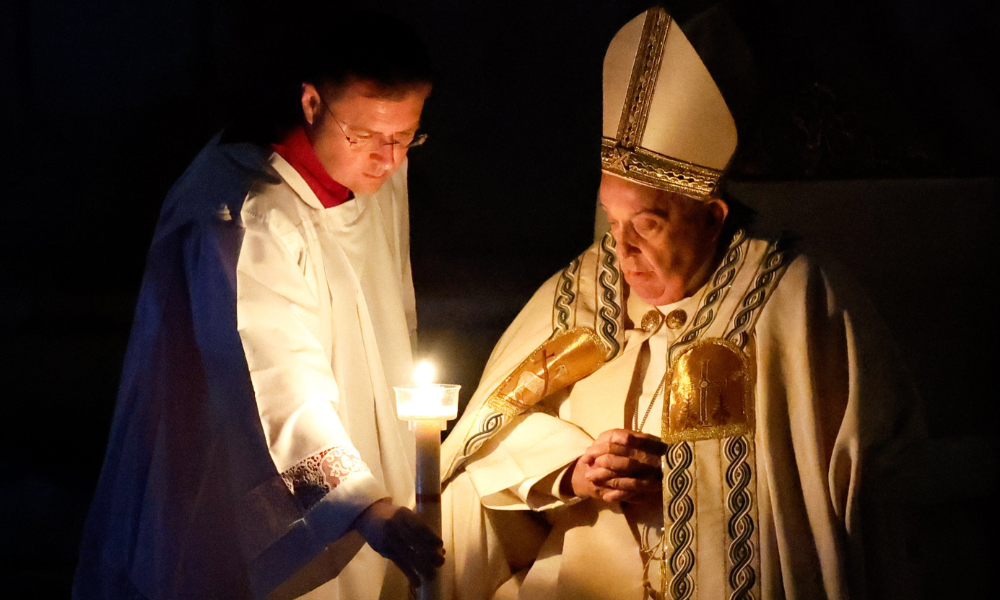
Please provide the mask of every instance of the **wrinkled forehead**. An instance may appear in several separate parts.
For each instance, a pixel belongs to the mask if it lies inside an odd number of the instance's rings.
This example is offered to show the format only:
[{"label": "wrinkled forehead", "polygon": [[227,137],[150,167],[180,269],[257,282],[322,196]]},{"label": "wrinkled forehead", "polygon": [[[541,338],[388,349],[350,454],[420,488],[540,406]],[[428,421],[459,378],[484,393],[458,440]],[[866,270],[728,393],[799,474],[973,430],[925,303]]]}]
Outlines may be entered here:
[{"label": "wrinkled forehead", "polygon": [[599,193],[599,202],[606,211],[621,214],[629,214],[646,211],[664,211],[680,206],[687,207],[699,202],[694,199],[675,192],[659,189],[644,185],[607,173],[603,173]]}]

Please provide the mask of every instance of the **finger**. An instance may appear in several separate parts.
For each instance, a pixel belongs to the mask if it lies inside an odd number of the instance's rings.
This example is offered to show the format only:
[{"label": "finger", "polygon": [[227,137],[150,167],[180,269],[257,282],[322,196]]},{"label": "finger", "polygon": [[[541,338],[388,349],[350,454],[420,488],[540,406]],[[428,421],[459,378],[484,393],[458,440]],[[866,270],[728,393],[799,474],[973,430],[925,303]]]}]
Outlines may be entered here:
[{"label": "finger", "polygon": [[595,477],[591,483],[602,490],[611,489],[633,492],[648,492],[656,490],[662,485],[660,479],[640,479],[625,477],[606,476],[605,473],[595,474]]},{"label": "finger", "polygon": [[638,450],[650,453],[656,455],[661,455],[665,453],[667,446],[661,439],[653,435],[629,430],[620,429],[612,431],[607,441],[614,444],[622,445],[634,450]]},{"label": "finger", "polygon": [[421,584],[421,579],[417,572],[411,566],[405,557],[395,552],[391,552],[386,555],[386,558],[390,559],[397,566],[407,579],[410,585],[415,588]]},{"label": "finger", "polygon": [[596,486],[603,487],[606,481],[616,478],[618,476],[615,472],[608,469],[600,468],[594,468],[589,470],[584,474],[587,481]]},{"label": "finger", "polygon": [[430,528],[426,526],[417,514],[408,509],[401,509],[395,514],[393,522],[395,531],[412,543],[417,543],[434,547],[443,547],[443,541]]},{"label": "finger", "polygon": [[422,571],[426,568],[432,569],[441,566],[444,562],[444,549],[440,547],[422,544],[415,544],[409,547],[410,553],[413,557],[412,562]]},{"label": "finger", "polygon": [[432,548],[443,548],[443,542],[440,537],[420,521],[413,520],[404,524],[403,535],[414,545],[426,546]]},{"label": "finger", "polygon": [[607,480],[618,478],[627,478],[651,481],[658,484],[662,479],[662,473],[659,468],[643,467],[631,470],[626,470],[610,469],[598,466],[596,466],[584,473],[584,479],[594,485],[604,485]]},{"label": "finger", "polygon": [[439,555],[443,561],[444,552],[442,539],[414,517],[412,521],[404,519],[393,528],[393,538],[397,548],[408,548],[414,555],[432,557],[431,561],[436,562]]},{"label": "finger", "polygon": [[431,550],[426,552],[414,551],[409,554],[409,560],[411,565],[421,578],[427,579],[433,577],[438,569],[444,562],[443,551],[439,550]]},{"label": "finger", "polygon": [[606,443],[601,441],[595,441],[581,456],[577,461],[578,464],[588,465],[590,463],[598,456],[606,452]]},{"label": "finger", "polygon": [[634,503],[646,503],[655,502],[658,504],[663,500],[651,493],[631,492],[620,490],[605,490],[601,498],[607,502]]},{"label": "finger", "polygon": [[437,569],[444,564],[444,548],[422,546],[408,546],[405,541],[393,547],[388,557],[398,564],[403,571],[408,570],[419,579],[433,577]]},{"label": "finger", "polygon": [[601,495],[601,499],[605,501],[610,503],[615,502],[621,502],[627,497],[627,493],[621,490],[604,490]]},{"label": "finger", "polygon": [[660,471],[660,461],[641,460],[630,456],[622,456],[611,454],[607,454],[601,456],[596,459],[592,468],[601,468],[613,470],[625,474],[631,474],[641,472],[645,472]]},{"label": "finger", "polygon": [[617,429],[610,429],[612,430],[607,430],[598,435],[594,442],[605,442],[609,441],[611,437],[616,435],[619,432],[625,430]]},{"label": "finger", "polygon": [[634,451],[627,446],[609,441],[595,442],[588,451],[595,461],[598,457],[610,454],[613,455],[628,456]]},{"label": "finger", "polygon": [[631,436],[628,445],[636,450],[648,453],[658,457],[664,455],[667,449],[667,444],[662,441],[659,437],[648,434],[636,432],[631,432]]}]

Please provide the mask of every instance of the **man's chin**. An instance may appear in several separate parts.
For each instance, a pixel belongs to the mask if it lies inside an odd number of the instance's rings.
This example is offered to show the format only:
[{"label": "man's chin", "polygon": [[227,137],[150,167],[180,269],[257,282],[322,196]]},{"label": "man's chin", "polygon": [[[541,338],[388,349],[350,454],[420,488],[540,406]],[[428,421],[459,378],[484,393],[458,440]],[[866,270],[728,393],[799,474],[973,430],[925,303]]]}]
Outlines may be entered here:
[{"label": "man's chin", "polygon": [[625,279],[631,292],[647,303],[654,306],[658,306],[670,303],[665,287],[658,281],[651,281],[655,277],[625,273]]},{"label": "man's chin", "polygon": [[374,176],[362,175],[351,188],[355,194],[366,195],[373,194],[379,190],[388,178],[385,176]]}]

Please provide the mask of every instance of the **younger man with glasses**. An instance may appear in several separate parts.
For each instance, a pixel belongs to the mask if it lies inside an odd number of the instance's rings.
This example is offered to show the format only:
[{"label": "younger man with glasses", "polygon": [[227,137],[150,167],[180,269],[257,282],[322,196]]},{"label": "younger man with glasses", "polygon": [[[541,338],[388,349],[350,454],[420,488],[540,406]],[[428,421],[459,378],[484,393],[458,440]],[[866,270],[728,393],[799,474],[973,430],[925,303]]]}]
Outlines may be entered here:
[{"label": "younger man with glasses", "polygon": [[[301,85],[296,122],[265,144],[233,141],[232,131],[211,142],[169,193],[154,237],[136,313],[106,459],[86,528],[74,590],[74,598],[248,598],[252,597],[377,598],[388,557],[415,583],[442,563],[441,542],[402,505],[413,494],[413,436],[395,414],[392,387],[410,380],[416,320],[409,256],[406,159],[408,149],[425,141],[418,130],[423,104],[432,89],[428,59],[414,33],[384,17],[355,15],[316,54],[322,63]],[[372,46],[361,33],[378,29],[380,42]]]}]

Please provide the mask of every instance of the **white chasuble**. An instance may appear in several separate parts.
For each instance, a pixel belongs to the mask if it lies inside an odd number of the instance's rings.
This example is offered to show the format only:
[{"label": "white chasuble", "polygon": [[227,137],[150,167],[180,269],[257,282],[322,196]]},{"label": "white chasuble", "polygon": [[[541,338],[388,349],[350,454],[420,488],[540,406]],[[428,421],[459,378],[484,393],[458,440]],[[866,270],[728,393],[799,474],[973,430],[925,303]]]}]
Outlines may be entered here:
[{"label": "white chasuble", "polygon": [[[607,265],[614,259],[608,241],[596,244],[535,294],[498,344],[468,409],[447,440],[443,454],[446,508],[466,516],[460,521],[444,516],[448,591],[456,598],[587,599],[843,598],[887,595],[878,582],[886,567],[885,539],[868,522],[879,509],[872,504],[874,481],[923,433],[912,390],[884,331],[864,299],[805,257],[788,251],[784,241],[756,240],[738,231],[716,272],[702,290],[676,304],[655,308],[628,293]],[[477,437],[478,412],[491,409],[485,400],[517,363],[561,330],[589,325],[602,335],[613,356],[597,372],[546,398],[512,420],[469,454],[464,440]],[[558,484],[564,470],[602,431],[625,427],[660,435],[669,445],[663,461],[663,504],[623,504],[561,497]],[[472,519],[470,504],[479,505],[481,516]],[[510,515],[524,514],[520,525]]]},{"label": "white chasuble", "polygon": [[297,501],[315,521],[312,548],[303,547],[297,560],[312,560],[311,568],[298,573],[278,595],[295,596],[337,577],[308,594],[308,598],[377,598],[385,562],[349,530],[352,521],[374,501],[387,497],[400,504],[408,502],[414,487],[414,444],[412,435],[396,416],[392,386],[408,382],[412,374],[411,344],[415,330],[415,312],[409,259],[405,164],[372,196],[360,196],[333,208],[324,208],[295,169],[275,153],[270,163],[281,178],[252,190],[240,213],[246,230],[237,270],[238,322],[263,429],[274,464]]}]

